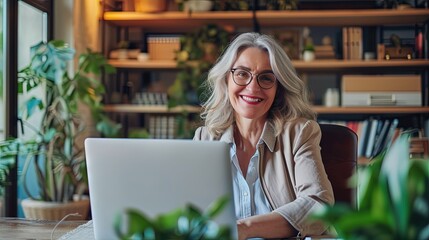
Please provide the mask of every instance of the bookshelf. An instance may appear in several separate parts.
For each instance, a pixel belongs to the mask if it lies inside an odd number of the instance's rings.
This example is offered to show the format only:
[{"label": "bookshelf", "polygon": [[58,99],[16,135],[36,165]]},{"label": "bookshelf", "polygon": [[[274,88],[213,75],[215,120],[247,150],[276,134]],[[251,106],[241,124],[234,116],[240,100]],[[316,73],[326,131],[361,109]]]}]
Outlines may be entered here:
[{"label": "bookshelf", "polygon": [[[286,26],[335,26],[354,25],[367,26],[385,24],[410,24],[423,23],[429,20],[429,9],[406,9],[402,10],[388,9],[347,10],[337,10],[305,10],[283,11],[256,11],[256,17],[261,27]],[[215,12],[194,13],[176,12],[149,13],[131,12],[105,12],[103,16],[104,20],[114,25],[123,27],[136,26],[144,28],[149,31],[158,30],[171,31],[172,25],[176,28],[191,29],[211,23],[215,22],[220,25],[238,27],[247,26],[251,26],[252,22],[252,12],[246,11],[217,11]]]},{"label": "bookshelf", "polygon": [[[426,26],[429,21],[429,9],[410,9],[398,10],[394,9],[318,10],[270,11],[262,10],[254,13],[250,11],[217,11],[197,13],[191,13],[172,11],[157,13],[123,12],[104,12],[101,19],[103,24],[115,30],[105,30],[106,34],[118,34],[117,28],[128,30],[134,28],[138,28],[147,33],[169,33],[188,32],[210,23],[215,23],[233,32],[239,32],[243,29],[252,29],[255,19],[261,30],[268,28],[293,27],[302,27],[311,26],[317,27],[340,28],[348,26],[377,27],[387,25],[401,25]],[[417,119],[419,127],[428,121],[429,113],[428,99],[429,93],[428,89],[429,83],[429,60],[427,54],[427,39],[425,39],[425,58],[405,60],[345,60],[341,59],[317,60],[309,62],[298,60],[291,61],[299,73],[310,74],[373,74],[411,72],[421,74],[422,78],[422,86],[423,106],[403,107],[392,106],[380,107],[326,107],[317,105],[312,108],[322,117],[351,119],[355,116],[364,117],[373,116],[377,117],[402,115]],[[143,72],[147,74],[156,74],[160,72],[172,72],[177,71],[177,64],[174,60],[156,61],[118,60],[110,59],[109,63],[118,68],[123,74],[117,78],[127,78],[129,73]],[[104,110],[111,113],[126,114],[144,114],[161,113],[170,114],[179,113],[184,109],[191,113],[199,113],[199,107],[187,106],[169,109],[164,106],[141,106],[130,104],[107,104]],[[112,48],[105,38],[103,48],[105,52]]]},{"label": "bookshelf", "polygon": [[[376,60],[354,60],[331,59],[327,60],[320,60],[308,62],[297,60],[292,60],[294,67],[299,71],[311,72],[328,71],[339,71],[337,70],[349,71],[356,70],[354,71],[373,69],[378,69],[382,68],[386,70],[401,68],[413,69],[417,70],[422,69],[429,68],[429,60],[423,59],[401,60],[388,60],[390,61],[382,60],[380,61]],[[109,60],[109,63],[118,68],[133,69],[143,69],[148,70],[161,69],[176,69],[178,64],[174,61],[167,60],[163,61],[159,60],[155,61],[119,60]]]}]

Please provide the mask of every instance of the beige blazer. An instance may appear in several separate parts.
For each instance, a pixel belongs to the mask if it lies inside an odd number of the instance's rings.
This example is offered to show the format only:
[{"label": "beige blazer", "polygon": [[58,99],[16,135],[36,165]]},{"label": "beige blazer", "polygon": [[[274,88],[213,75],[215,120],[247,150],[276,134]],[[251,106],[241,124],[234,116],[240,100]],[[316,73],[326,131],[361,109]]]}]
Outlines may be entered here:
[{"label": "beige blazer", "polygon": [[[299,232],[301,236],[320,235],[325,232],[326,226],[319,222],[309,221],[308,218],[313,211],[319,208],[324,204],[328,204],[332,205],[334,201],[332,186],[328,179],[321,159],[320,146],[321,133],[319,125],[316,121],[301,118],[293,120],[287,122],[282,133],[276,137],[274,133],[274,128],[272,123],[268,122],[265,125],[261,137],[264,143],[258,146],[259,153],[259,175],[263,190],[274,212],[281,214]],[[195,133],[194,140],[218,140],[233,144],[233,127],[231,126],[224,132],[220,138],[216,139],[210,136],[205,126],[198,128]]]}]

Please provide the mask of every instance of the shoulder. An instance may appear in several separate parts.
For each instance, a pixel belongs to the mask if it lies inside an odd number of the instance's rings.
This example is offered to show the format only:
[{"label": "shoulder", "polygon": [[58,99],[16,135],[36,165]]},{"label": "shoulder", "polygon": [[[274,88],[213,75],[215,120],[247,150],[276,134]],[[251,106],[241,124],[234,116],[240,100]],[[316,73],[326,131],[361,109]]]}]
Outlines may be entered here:
[{"label": "shoulder", "polygon": [[321,134],[320,126],[319,125],[316,121],[304,118],[297,118],[285,122],[284,128],[282,132],[283,137],[287,136],[289,139],[290,137],[297,138],[306,138],[315,137],[320,138]]},{"label": "shoulder", "polygon": [[287,130],[292,131],[290,130],[297,131],[320,131],[320,127],[318,123],[316,121],[304,118],[297,118],[285,122],[284,130]]},{"label": "shoulder", "polygon": [[193,140],[211,140],[212,138],[208,131],[207,127],[203,126],[197,128],[194,135]]}]

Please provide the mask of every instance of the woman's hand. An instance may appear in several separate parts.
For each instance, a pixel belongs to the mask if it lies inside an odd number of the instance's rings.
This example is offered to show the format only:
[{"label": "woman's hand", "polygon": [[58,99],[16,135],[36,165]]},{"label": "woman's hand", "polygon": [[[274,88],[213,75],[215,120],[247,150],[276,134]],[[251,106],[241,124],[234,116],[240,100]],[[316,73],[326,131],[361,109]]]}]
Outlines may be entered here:
[{"label": "woman's hand", "polygon": [[263,238],[282,238],[296,236],[297,232],[290,224],[289,222],[278,213],[273,212],[271,213],[254,216],[247,218],[238,220],[237,223],[238,236],[238,240],[244,240],[250,238],[258,237]]}]

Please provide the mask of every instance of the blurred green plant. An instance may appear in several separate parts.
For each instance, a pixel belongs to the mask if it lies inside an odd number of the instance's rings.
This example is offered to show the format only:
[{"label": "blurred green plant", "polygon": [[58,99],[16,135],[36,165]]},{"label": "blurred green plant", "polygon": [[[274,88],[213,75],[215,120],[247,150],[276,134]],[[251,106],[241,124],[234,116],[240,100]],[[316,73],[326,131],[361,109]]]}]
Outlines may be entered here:
[{"label": "blurred green plant", "polygon": [[395,239],[402,240],[411,239],[429,239],[429,159],[410,159],[409,150],[409,134],[404,134],[399,137],[388,151],[384,152],[373,159],[372,163],[359,171],[358,176],[358,209],[354,209],[347,205],[337,204],[331,207],[327,206],[313,217],[320,219],[334,227],[341,239]]},{"label": "blurred green plant", "polygon": [[194,205],[189,204],[185,207],[174,210],[165,214],[160,215],[151,219],[143,213],[135,209],[130,209],[126,210],[126,228],[125,232],[122,231],[123,221],[121,214],[117,215],[114,225],[115,231],[117,235],[120,239],[153,239],[198,240],[210,239],[223,240],[232,239],[232,230],[227,226],[220,226],[215,222],[212,219],[219,215],[229,202],[229,197],[221,197],[215,201],[203,212]]},{"label": "blurred green plant", "polygon": [[169,99],[168,103],[169,107],[187,104],[199,104],[198,95],[199,97],[203,90],[200,86],[206,78],[208,70],[210,69],[217,58],[227,45],[229,40],[229,36],[228,32],[217,26],[212,24],[209,24],[193,32],[181,37],[181,50],[177,52],[176,59],[179,71],[174,82],[168,90],[168,95]]},{"label": "blurred green plant", "polygon": [[[101,82],[93,77],[106,73],[113,73],[116,69],[108,64],[104,56],[88,49],[86,53],[79,55],[78,66],[72,76],[67,70],[67,63],[73,60],[75,50],[63,41],[55,40],[46,43],[39,43],[31,48],[31,63],[18,72],[18,93],[26,97],[23,107],[19,107],[19,117],[22,124],[35,132],[35,137],[25,135],[21,138],[7,140],[0,143],[0,160],[14,160],[19,156],[25,156],[25,162],[22,173],[23,181],[23,187],[29,197],[36,200],[63,202],[71,201],[74,194],[79,194],[83,192],[87,185],[86,171],[83,145],[77,140],[87,127],[77,106],[81,103],[89,107],[96,128],[103,136],[115,136],[119,130],[120,126],[111,121],[103,112],[102,96],[105,91]],[[26,179],[31,164],[34,166],[39,191],[39,195],[33,196],[29,190]],[[41,118],[41,126],[33,126],[27,120],[37,113]],[[41,86],[44,91],[40,94]]]},{"label": "blurred green plant", "polygon": [[[8,179],[10,172],[15,165],[15,162],[13,158],[11,159],[0,159],[0,196],[1,198],[4,194],[5,188],[10,185],[9,179]],[[1,145],[0,147],[1,149]]]},{"label": "blurred green plant", "polygon": [[[199,105],[204,99],[202,94],[204,90],[201,86],[206,79],[209,70],[227,45],[229,41],[229,33],[225,30],[213,24],[209,24],[180,38],[181,46],[181,50],[176,53],[176,60],[179,70],[173,83],[167,90],[168,96],[168,107],[170,108],[182,105]],[[193,119],[189,112],[183,112],[179,117],[177,138],[192,138],[195,128],[187,123],[186,119]]]},{"label": "blurred green plant", "polygon": [[298,6],[299,0],[266,0],[266,6],[267,10],[297,10],[298,8]]}]

